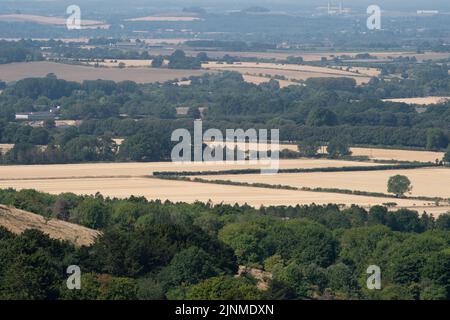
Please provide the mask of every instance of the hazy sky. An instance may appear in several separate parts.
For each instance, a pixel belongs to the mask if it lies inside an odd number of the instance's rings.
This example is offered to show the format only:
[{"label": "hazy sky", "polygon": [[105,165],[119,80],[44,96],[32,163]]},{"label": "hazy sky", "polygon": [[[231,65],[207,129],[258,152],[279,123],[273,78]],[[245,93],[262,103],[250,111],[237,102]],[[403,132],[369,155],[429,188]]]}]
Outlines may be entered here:
[{"label": "hazy sky", "polygon": [[[123,7],[127,6],[132,8],[139,7],[182,7],[196,5],[209,8],[217,8],[222,10],[233,9],[241,9],[251,5],[255,5],[266,6],[273,10],[288,10],[286,9],[300,10],[303,8],[311,8],[326,5],[329,0],[0,0],[0,12],[2,4],[10,3],[19,6],[23,3],[40,3],[41,7],[51,8],[53,6],[60,6],[64,4],[87,4],[90,6],[101,3],[98,9],[101,10],[101,7],[106,5],[110,7],[114,6]],[[343,0],[345,6],[362,8],[372,4],[380,5],[384,10],[406,10],[431,9],[450,10],[450,0]],[[330,0],[332,2],[337,3],[341,0]]]}]

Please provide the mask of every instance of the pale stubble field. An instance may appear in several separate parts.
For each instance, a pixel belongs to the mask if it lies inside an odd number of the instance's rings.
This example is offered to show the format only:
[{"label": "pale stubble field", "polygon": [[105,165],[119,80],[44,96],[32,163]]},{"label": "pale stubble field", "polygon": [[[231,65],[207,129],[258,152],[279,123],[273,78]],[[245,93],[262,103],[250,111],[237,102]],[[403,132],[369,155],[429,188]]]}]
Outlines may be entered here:
[{"label": "pale stubble field", "polygon": [[[151,175],[156,171],[209,171],[252,168],[259,168],[259,165],[237,164],[232,165],[220,163],[183,164],[166,163],[108,163],[86,164],[19,166],[0,166],[0,188],[33,189],[54,194],[65,192],[71,192],[82,195],[92,195],[99,192],[105,196],[123,198],[133,196],[143,196],[152,200],[169,200],[175,202],[186,202],[191,203],[196,201],[233,204],[248,204],[256,207],[274,205],[291,205],[324,204],[334,203],[349,206],[354,204],[369,208],[374,205],[394,202],[398,204],[397,208],[404,207],[437,214],[447,212],[450,208],[444,207],[438,207],[428,201],[350,195],[335,193],[259,188],[255,187],[222,185],[206,183],[165,180],[157,179]],[[295,159],[295,160],[280,160],[280,168],[309,168],[377,165],[373,163],[327,160]],[[232,175],[231,180],[242,179],[243,182],[255,182],[261,179],[270,184],[288,184],[293,182],[283,181],[285,174],[267,175]],[[345,173],[348,181],[352,181],[359,172]],[[312,173],[311,177],[312,181],[321,181],[320,173]],[[225,177],[212,175],[211,179],[220,179]],[[377,175],[379,171],[373,171],[371,179]]]}]

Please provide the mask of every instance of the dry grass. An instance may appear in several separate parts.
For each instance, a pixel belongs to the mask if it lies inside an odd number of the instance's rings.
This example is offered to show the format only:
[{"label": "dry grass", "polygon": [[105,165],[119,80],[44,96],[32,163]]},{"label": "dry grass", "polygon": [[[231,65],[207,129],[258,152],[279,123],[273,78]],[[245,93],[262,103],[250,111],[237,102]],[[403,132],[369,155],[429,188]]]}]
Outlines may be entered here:
[{"label": "dry grass", "polygon": [[226,142],[203,141],[205,144],[211,147],[216,147],[220,146],[222,147],[226,146],[228,148],[233,149],[237,148],[241,150],[258,150],[259,147],[263,151],[265,146],[269,150],[279,150],[277,151],[283,150],[298,151],[298,146],[294,144],[276,144],[272,145],[270,142],[266,145],[261,145],[256,142],[230,142],[232,141]]},{"label": "dry grass", "polygon": [[[261,52],[247,52],[225,51],[209,51],[208,54],[211,58],[220,58],[227,54],[233,56],[245,58],[275,59],[280,60],[284,60],[290,56],[297,57],[302,57],[305,62],[315,62],[319,61],[323,58],[327,58],[328,60],[332,60],[336,57],[345,55],[354,58],[359,52],[346,52],[342,51],[338,52],[308,52],[297,50],[293,50],[285,51],[281,50]],[[448,59],[448,53],[434,52],[427,52],[423,54],[418,54],[415,52],[397,51],[393,52],[380,52],[376,51],[374,52],[368,52],[373,56],[377,58],[375,61],[389,60],[393,58],[404,57],[415,57],[418,61]],[[192,55],[196,55],[198,51],[187,49],[186,53]],[[373,60],[361,60],[361,62],[371,61]]]},{"label": "dry grass", "polygon": [[[355,204],[365,207],[391,202],[395,202],[401,207],[413,208],[417,207],[418,209],[432,207],[425,201],[358,196],[333,193],[324,193],[288,190],[278,190],[241,186],[234,186],[178,181],[162,180],[151,178],[130,177],[122,178],[100,178],[67,179],[7,181],[0,181],[0,188],[11,187],[17,189],[33,189],[54,194],[59,194],[63,192],[71,192],[82,195],[86,194],[93,195],[98,192],[110,197],[126,198],[132,195],[137,196],[143,196],[149,199],[169,200],[175,202],[183,202],[192,203],[196,201],[206,202],[210,200],[214,203],[241,204],[248,204],[252,206],[287,205],[323,204],[336,203],[348,206]],[[219,179],[215,175],[213,179]]]},{"label": "dry grass", "polygon": [[[260,168],[260,165],[212,163],[195,164],[157,163],[106,163],[100,164],[41,165],[35,166],[0,166],[0,188],[33,189],[54,194],[58,194],[62,192],[72,192],[78,194],[93,194],[100,192],[106,196],[124,198],[132,195],[155,199],[192,203],[196,200],[206,202],[210,200],[214,203],[241,204],[247,204],[257,207],[264,205],[288,205],[321,204],[336,203],[348,206],[355,204],[365,207],[391,202],[396,202],[401,207],[413,208],[441,213],[446,211],[444,207],[437,208],[423,201],[400,199],[383,198],[332,193],[323,193],[287,190],[278,190],[250,187],[209,184],[181,181],[159,180],[149,176],[155,171],[172,171],[191,170],[195,171],[255,168]],[[326,160],[294,159],[296,160],[280,160],[280,168],[313,168],[339,166],[364,165],[368,164],[344,161]],[[271,184],[275,184],[281,175],[263,176]],[[231,176],[231,179],[242,179],[246,182],[251,182],[250,175]],[[222,178],[213,175],[213,179]],[[355,173],[346,173],[353,176]]]},{"label": "dry grass", "polygon": [[273,273],[265,271],[257,268],[253,268],[242,265],[240,265],[236,277],[240,277],[247,274],[251,275],[256,281],[257,279],[257,288],[260,290],[265,291],[269,289],[270,281],[273,277]]},{"label": "dry grass", "polygon": [[63,127],[70,126],[77,127],[81,125],[82,124],[82,120],[55,120],[55,126],[58,127]]},{"label": "dry grass", "polygon": [[78,246],[89,246],[93,244],[95,240],[101,233],[91,229],[59,220],[53,219],[47,220],[43,217],[39,215],[18,209],[0,205],[0,225],[12,232],[16,234],[20,234],[28,229],[37,229],[50,236],[51,238],[56,239],[69,241]]},{"label": "dry grass", "polygon": [[[248,75],[243,75],[244,80],[249,83],[252,83],[258,85],[269,82],[271,79],[272,78],[258,76]],[[276,80],[279,84],[281,88],[287,87],[291,85],[301,85],[298,83],[286,80]]]},{"label": "dry grass", "polygon": [[[0,187],[8,187],[8,182],[30,179],[39,179],[43,180],[50,179],[82,179],[86,177],[94,178],[111,177],[139,177],[151,175],[157,171],[212,171],[242,169],[256,169],[261,168],[261,164],[250,164],[247,162],[216,162],[194,163],[182,163],[162,162],[142,163],[131,162],[127,163],[104,163],[82,164],[40,165],[22,165],[0,166]],[[282,159],[280,162],[280,168],[286,169],[293,168],[312,168],[335,167],[377,165],[372,163],[346,161],[322,159],[321,160],[309,159]]]},{"label": "dry grass", "polygon": [[[41,24],[62,26],[66,24],[67,18],[59,17],[54,17],[34,15],[24,14],[8,14],[6,15],[0,15],[0,21],[13,22],[29,22]],[[109,25],[104,24],[102,21],[81,19],[81,24],[83,28],[109,28]]]},{"label": "dry grass", "polygon": [[[218,70],[237,71],[244,75],[263,77],[267,77],[284,76],[289,81],[298,80],[305,80],[310,78],[325,77],[349,77],[354,78],[357,82],[359,84],[367,83],[370,79],[371,76],[359,73],[332,68],[310,66],[267,63],[262,63],[246,62],[231,64],[222,64],[215,62],[210,62],[202,65],[203,68],[211,70]],[[375,71],[368,69],[367,73],[372,73]]]},{"label": "dry grass", "polygon": [[271,176],[257,174],[241,175],[205,176],[204,179],[219,180],[229,180],[239,182],[260,183],[291,186],[299,188],[303,187],[318,188],[333,188],[362,191],[383,193],[387,193],[387,183],[390,177],[396,175],[405,175],[411,180],[413,187],[411,194],[413,196],[420,196],[450,198],[450,190],[448,187],[450,179],[450,169],[440,168],[427,168],[425,169],[399,170],[373,171],[351,172],[327,172],[305,173],[283,173]]},{"label": "dry grass", "polygon": [[4,154],[6,153],[14,147],[14,144],[0,144],[0,154]]},{"label": "dry grass", "polygon": [[44,77],[49,73],[53,73],[59,78],[71,81],[96,80],[100,79],[118,81],[131,80],[140,83],[147,83],[162,82],[192,76],[199,76],[207,72],[204,70],[182,70],[160,69],[140,67],[120,69],[116,68],[97,68],[85,66],[72,65],[50,62],[29,62],[25,63],[15,63],[0,65],[0,74],[3,81],[11,82],[30,77]]},{"label": "dry grass", "polygon": [[445,153],[441,152],[424,151],[404,150],[389,149],[367,148],[351,148],[352,154],[354,156],[367,156],[372,159],[383,160],[411,161],[426,162],[435,162],[436,159],[442,160]]},{"label": "dry grass", "polygon": [[450,97],[445,97],[429,96],[431,97],[427,97],[407,98],[387,99],[383,99],[383,101],[404,103],[414,105],[428,105],[439,104],[448,102],[449,99],[450,101]]},{"label": "dry grass", "polygon": [[[422,162],[435,162],[437,159],[441,161],[445,153],[441,152],[409,150],[373,148],[365,148],[353,147],[351,150],[353,156],[366,156],[370,159],[379,160],[408,161],[415,162],[413,161]],[[233,148],[237,147],[242,150],[246,148],[251,150],[255,150],[259,147],[257,143],[237,143],[227,142],[226,144],[229,148]],[[298,146],[294,144],[280,144],[278,149],[283,150],[298,151]],[[212,146],[217,145],[225,145],[224,143],[204,142],[207,144]],[[353,165],[353,166],[358,164],[354,162],[351,162],[350,166]],[[270,143],[268,147],[270,150]],[[367,166],[367,163],[363,164]]]},{"label": "dry grass", "polygon": [[150,67],[152,62],[152,60],[140,60],[122,59],[118,59],[114,60],[106,59],[105,61],[93,62],[89,62],[86,64],[93,66],[96,64],[103,67],[119,67],[120,64],[123,63],[125,67]]},{"label": "dry grass", "polygon": [[[328,60],[332,60],[336,57],[346,55],[354,58],[359,53],[353,52],[308,52],[297,50],[283,50],[260,52],[248,52],[226,51],[209,51],[208,49],[207,53],[210,58],[215,59],[221,58],[225,55],[228,55],[240,58],[252,58],[269,59],[284,60],[290,56],[297,57],[302,57],[307,62],[315,62],[320,61],[322,57],[326,57]],[[353,60],[353,61],[364,62],[385,62],[397,57],[416,57],[417,61],[448,59],[448,53],[431,52],[427,52],[424,54],[418,54],[414,52],[368,52],[378,58],[374,60],[372,59]],[[176,49],[172,47],[166,47],[164,48],[156,48],[151,52],[154,54],[170,55]],[[192,56],[196,56],[199,51],[188,47],[182,47],[186,54]]]},{"label": "dry grass", "polygon": [[342,68],[343,70],[347,70],[351,72],[358,73],[358,74],[372,77],[376,77],[380,76],[381,72],[381,70],[376,68],[362,67],[347,67],[343,66]]}]

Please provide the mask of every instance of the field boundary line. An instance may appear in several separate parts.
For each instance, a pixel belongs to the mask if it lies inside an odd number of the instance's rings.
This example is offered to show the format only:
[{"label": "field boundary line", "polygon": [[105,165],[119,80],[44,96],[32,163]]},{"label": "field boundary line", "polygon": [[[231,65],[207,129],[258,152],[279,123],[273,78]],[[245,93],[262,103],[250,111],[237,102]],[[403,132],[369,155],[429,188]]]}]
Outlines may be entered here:
[{"label": "field boundary line", "polygon": [[74,176],[52,177],[40,177],[18,178],[0,178],[0,181],[24,181],[45,180],[72,180],[93,179],[113,179],[118,178],[116,179],[135,178],[147,178],[152,176],[150,175],[115,175],[109,176]]}]

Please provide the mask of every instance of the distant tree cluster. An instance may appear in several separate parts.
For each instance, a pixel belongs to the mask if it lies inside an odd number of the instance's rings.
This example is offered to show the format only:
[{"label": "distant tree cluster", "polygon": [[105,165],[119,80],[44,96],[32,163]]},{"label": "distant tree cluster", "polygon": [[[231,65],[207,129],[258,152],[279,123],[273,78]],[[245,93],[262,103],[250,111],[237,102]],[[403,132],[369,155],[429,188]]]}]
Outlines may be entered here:
[{"label": "distant tree cluster", "polygon": [[[62,163],[76,161],[133,160],[152,161],[167,159],[170,142],[165,140],[175,128],[192,128],[192,119],[203,118],[205,128],[217,128],[223,131],[228,128],[257,128],[262,127],[280,129],[280,140],[300,143],[303,156],[316,156],[319,146],[327,146],[328,155],[333,158],[341,158],[350,155],[349,146],[354,145],[369,145],[419,148],[439,151],[448,148],[450,137],[448,126],[450,108],[446,105],[431,106],[424,112],[419,113],[414,109],[401,104],[379,101],[366,87],[356,87],[353,79],[310,79],[302,86],[280,87],[276,81],[257,85],[246,83],[241,75],[232,71],[219,74],[188,78],[190,86],[179,86],[173,81],[162,84],[138,84],[131,81],[116,82],[100,80],[78,83],[57,79],[53,74],[43,78],[28,78],[7,86],[0,96],[0,141],[17,145],[13,152],[1,160],[7,163]],[[45,111],[59,105],[58,115],[61,119],[82,120],[83,124],[78,128],[57,128],[49,122],[42,128],[33,128],[25,122],[14,121],[15,113]],[[176,52],[171,67],[182,67],[184,59],[200,61],[207,58],[200,53],[197,58],[187,57],[183,52]],[[80,143],[87,147],[86,156],[67,155],[70,150],[76,151]],[[119,150],[110,142],[115,137],[125,138],[124,147]],[[377,91],[384,84],[374,83],[368,86]],[[177,113],[178,108],[188,108],[188,114]],[[106,152],[105,141],[110,145],[114,153]],[[66,148],[66,144],[73,138],[80,139]]]},{"label": "distant tree cluster", "polygon": [[39,48],[30,47],[23,41],[17,42],[13,42],[2,40],[0,40],[0,64],[5,64],[15,62],[36,61],[43,60],[43,57],[39,49]]}]

